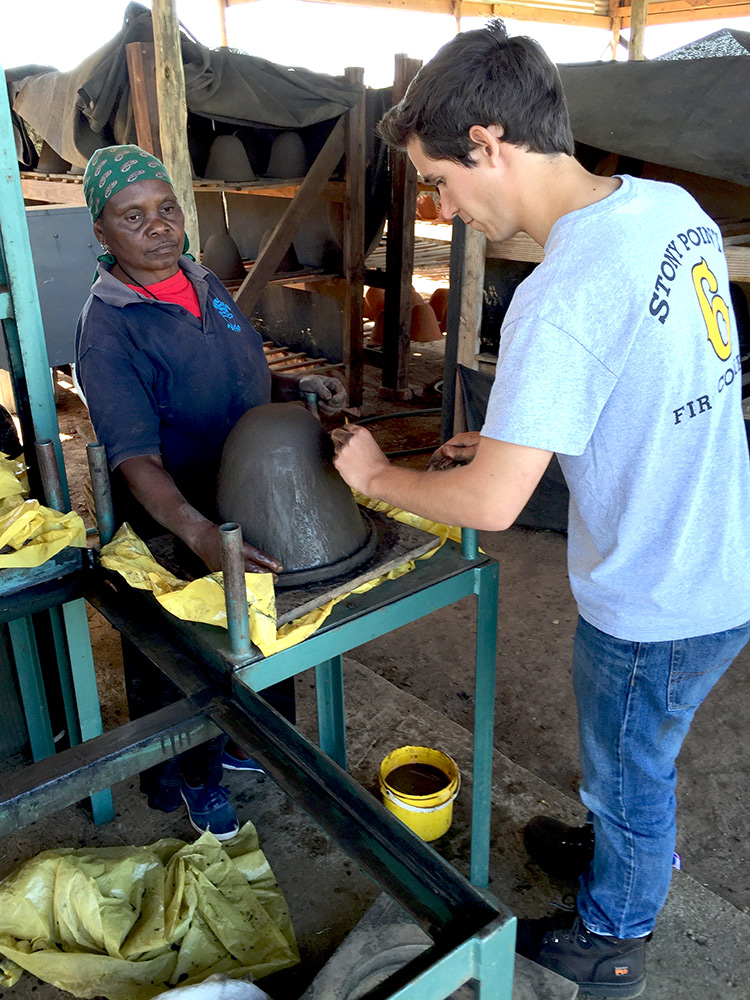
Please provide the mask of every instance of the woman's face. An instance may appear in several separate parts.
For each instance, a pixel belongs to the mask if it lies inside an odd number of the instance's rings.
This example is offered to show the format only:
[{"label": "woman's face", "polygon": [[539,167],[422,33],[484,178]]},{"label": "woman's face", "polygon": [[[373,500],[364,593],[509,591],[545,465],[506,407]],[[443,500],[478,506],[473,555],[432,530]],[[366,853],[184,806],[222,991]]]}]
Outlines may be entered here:
[{"label": "woman's face", "polygon": [[[164,181],[152,179],[134,183],[115,194],[105,205],[101,214],[94,224],[94,231],[98,240],[109,247],[117,262],[112,272],[123,281],[132,278],[144,285],[152,284],[177,274],[178,260],[184,247],[184,216],[171,186]],[[117,264],[121,265],[124,275],[117,273]]]}]

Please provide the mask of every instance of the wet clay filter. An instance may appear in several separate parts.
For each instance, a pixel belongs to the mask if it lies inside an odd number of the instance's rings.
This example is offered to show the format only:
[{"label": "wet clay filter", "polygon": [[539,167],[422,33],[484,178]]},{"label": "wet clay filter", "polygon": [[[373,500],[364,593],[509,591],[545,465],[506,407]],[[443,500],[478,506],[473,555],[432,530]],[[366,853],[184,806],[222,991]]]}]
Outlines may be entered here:
[{"label": "wet clay filter", "polygon": [[222,520],[240,523],[245,540],[279,560],[285,568],[276,585],[283,587],[299,586],[332,578],[354,570],[372,556],[378,536],[333,465],[333,442],[316,417],[301,405],[290,403],[273,403],[256,407],[244,414],[230,433],[223,450],[217,490],[217,505]]}]

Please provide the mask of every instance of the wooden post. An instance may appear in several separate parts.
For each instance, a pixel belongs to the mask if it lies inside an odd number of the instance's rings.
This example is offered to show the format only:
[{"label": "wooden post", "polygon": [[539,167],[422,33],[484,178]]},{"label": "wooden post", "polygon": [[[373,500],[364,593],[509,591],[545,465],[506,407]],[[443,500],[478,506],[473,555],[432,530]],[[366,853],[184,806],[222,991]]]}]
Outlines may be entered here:
[{"label": "wooden post", "polygon": [[611,34],[610,47],[612,60],[616,60],[619,44],[622,18],[619,15],[619,0],[609,0],[609,14],[611,26]]},{"label": "wooden post", "polygon": [[155,48],[156,86],[159,114],[159,129],[164,163],[171,176],[176,194],[185,216],[185,227],[192,250],[196,257],[200,257],[200,242],[192,176],[192,166],[187,145],[187,115],[184,70],[175,0],[152,0],[152,18]]},{"label": "wooden post", "polygon": [[[392,185],[392,198],[387,221],[388,232],[386,247],[386,282],[384,306],[382,397],[392,399],[408,398],[409,392],[407,384],[410,346],[414,249],[414,224],[416,208],[417,173],[406,153],[391,149],[390,154]],[[421,66],[421,62],[399,53],[396,58],[393,95],[394,104],[398,103],[404,95],[409,84]]]},{"label": "wooden post", "polygon": [[346,68],[345,79],[349,85],[359,85],[361,92],[359,101],[346,115],[346,134],[345,138],[346,160],[344,219],[343,268],[346,283],[343,322],[343,358],[345,366],[349,404],[354,407],[361,406],[363,397],[364,343],[363,326],[365,211],[365,119],[364,70],[360,68]]},{"label": "wooden post", "polygon": [[226,14],[227,0],[217,0],[219,9],[219,10],[221,45],[224,47],[228,47],[228,40],[226,24]]},{"label": "wooden post", "polygon": [[[479,351],[480,337],[483,303],[486,237],[483,233],[466,226],[460,289],[460,309],[457,336],[456,363],[473,370],[477,368],[476,355]],[[466,429],[465,413],[460,391],[457,383],[454,413],[454,434]]]},{"label": "wooden post", "polygon": [[126,44],[126,54],[137,140],[139,146],[163,160],[159,130],[159,119],[156,89],[155,48],[152,42],[134,42]]},{"label": "wooden post", "polygon": [[462,28],[461,24],[462,14],[462,0],[453,0],[452,4],[454,17],[456,22],[456,32],[461,34]]},{"label": "wooden post", "polygon": [[631,8],[630,29],[629,60],[643,60],[643,48],[648,10],[648,0],[632,0]]}]

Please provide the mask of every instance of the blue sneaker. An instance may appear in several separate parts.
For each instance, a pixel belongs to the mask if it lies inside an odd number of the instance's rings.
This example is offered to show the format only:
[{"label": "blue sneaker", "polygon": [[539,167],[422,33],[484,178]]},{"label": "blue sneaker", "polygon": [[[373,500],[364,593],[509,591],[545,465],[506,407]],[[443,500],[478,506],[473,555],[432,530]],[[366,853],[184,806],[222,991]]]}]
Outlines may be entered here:
[{"label": "blue sneaker", "polygon": [[183,781],[181,785],[181,795],[187,807],[189,820],[194,829],[201,833],[209,831],[220,841],[231,840],[239,830],[239,822],[234,809],[229,800],[227,792],[220,786],[204,785],[193,787]]},{"label": "blue sneaker", "polygon": [[225,748],[222,755],[222,767],[228,770],[241,771],[249,771],[253,772],[264,773],[263,767],[254,759],[250,757],[246,758],[237,757],[231,753]]}]

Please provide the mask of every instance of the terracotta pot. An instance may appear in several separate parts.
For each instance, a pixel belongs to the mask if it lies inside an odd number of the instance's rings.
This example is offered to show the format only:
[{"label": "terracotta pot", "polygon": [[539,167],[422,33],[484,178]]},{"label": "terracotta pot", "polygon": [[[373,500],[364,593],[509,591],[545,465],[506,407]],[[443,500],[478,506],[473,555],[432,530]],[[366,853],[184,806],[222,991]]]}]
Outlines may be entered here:
[{"label": "terracotta pot", "polygon": [[223,450],[217,489],[218,510],[223,521],[240,523],[245,540],[281,561],[285,569],[278,582],[279,586],[295,586],[330,578],[352,570],[369,558],[377,541],[376,533],[355,502],[350,490],[333,466],[333,443],[318,420],[302,406],[292,403],[272,403],[253,408],[243,415],[230,433]]},{"label": "terracotta pot", "polygon": [[432,308],[438,322],[441,331],[445,332],[446,328],[449,289],[444,287],[439,287],[430,296],[429,303]]},{"label": "terracotta pot", "polygon": [[220,280],[225,281],[244,279],[247,275],[237,244],[228,233],[214,233],[207,239],[200,262],[215,273]]},{"label": "terracotta pot", "polygon": [[364,314],[367,319],[375,320],[378,314],[383,310],[384,306],[385,290],[375,287],[369,287],[364,297]]},{"label": "terracotta pot", "polygon": [[433,221],[437,219],[438,213],[435,201],[431,194],[424,192],[416,198],[416,214],[418,218],[424,221]]},{"label": "terracotta pot", "polygon": [[414,306],[412,310],[411,330],[410,339],[415,342],[428,342],[442,339],[442,334],[434,312],[429,304],[424,302]]},{"label": "terracotta pot", "polygon": [[241,140],[235,135],[220,135],[212,142],[204,177],[208,179],[222,180],[232,183],[241,183],[250,182],[256,179],[244,146]]}]

